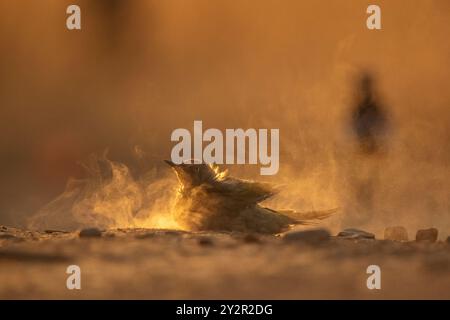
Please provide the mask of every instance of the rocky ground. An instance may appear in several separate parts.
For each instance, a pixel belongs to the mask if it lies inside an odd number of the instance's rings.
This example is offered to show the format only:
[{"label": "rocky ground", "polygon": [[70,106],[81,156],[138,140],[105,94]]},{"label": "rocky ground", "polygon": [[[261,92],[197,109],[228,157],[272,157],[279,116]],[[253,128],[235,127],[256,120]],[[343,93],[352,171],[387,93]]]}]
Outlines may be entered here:
[{"label": "rocky ground", "polygon": [[[81,232],[65,232],[48,230],[44,232],[34,232],[0,226],[0,299],[30,299],[207,299],[391,299],[395,298],[408,299],[426,298],[450,299],[450,244],[445,241],[405,241],[375,240],[369,234],[348,232],[332,237],[324,230],[311,232],[295,231],[285,235],[271,236],[225,233],[194,233],[178,231],[141,229],[87,230]],[[66,270],[69,265],[78,265],[81,269],[81,290],[68,290],[66,286],[67,277]],[[366,272],[368,265],[378,265],[381,269],[381,290],[368,290],[366,283],[369,276]]]}]

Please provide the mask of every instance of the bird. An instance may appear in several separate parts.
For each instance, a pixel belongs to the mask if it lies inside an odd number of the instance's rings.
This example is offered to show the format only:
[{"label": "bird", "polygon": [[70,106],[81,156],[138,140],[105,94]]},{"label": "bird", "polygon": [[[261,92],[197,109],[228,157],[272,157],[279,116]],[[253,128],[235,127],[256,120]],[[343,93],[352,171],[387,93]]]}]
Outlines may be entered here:
[{"label": "bird", "polygon": [[380,103],[377,95],[374,89],[374,79],[370,73],[365,72],[362,75],[360,80],[358,81],[356,93],[357,101],[356,105],[353,109],[352,114],[351,125],[357,139],[359,152],[360,150],[363,155],[374,155],[380,152],[383,148],[383,138],[385,138],[389,128],[388,119],[384,106]]},{"label": "bird", "polygon": [[307,225],[326,218],[333,214],[337,209],[301,213],[291,210],[276,210],[264,207],[260,203],[278,193],[280,189],[268,183],[241,179],[229,176],[227,171],[222,171],[217,165],[194,161],[177,164],[169,160],[164,161],[175,171],[179,184],[174,216],[177,223],[193,231],[211,231],[234,232],[269,234],[278,234],[288,230],[295,225]]}]

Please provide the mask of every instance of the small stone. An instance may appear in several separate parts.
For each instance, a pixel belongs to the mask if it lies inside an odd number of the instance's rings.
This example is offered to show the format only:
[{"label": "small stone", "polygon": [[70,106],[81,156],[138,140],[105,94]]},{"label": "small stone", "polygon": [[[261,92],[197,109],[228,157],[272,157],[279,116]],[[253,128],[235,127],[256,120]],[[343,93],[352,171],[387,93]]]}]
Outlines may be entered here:
[{"label": "small stone", "polygon": [[212,239],[209,237],[200,237],[198,240],[198,244],[202,246],[212,246],[214,244]]},{"label": "small stone", "polygon": [[2,234],[4,233],[0,234],[0,239],[9,239],[7,240],[17,239],[17,237],[13,235],[9,234]]},{"label": "small stone", "polygon": [[87,229],[82,229],[79,233],[79,237],[82,238],[87,238],[100,237],[102,236],[102,232],[97,228],[85,228]]},{"label": "small stone", "polygon": [[176,230],[160,230],[162,231],[158,231],[157,234],[163,236],[167,236],[178,237],[182,235],[183,235],[184,232]]},{"label": "small stone", "polygon": [[328,230],[324,229],[313,229],[311,230],[295,231],[291,231],[287,233],[283,236],[283,240],[289,242],[294,242],[312,244],[316,244],[325,242],[330,239],[330,234]]},{"label": "small stone", "polygon": [[138,234],[134,236],[137,239],[152,239],[157,237],[157,235],[153,232],[147,232],[149,233]]},{"label": "small stone", "polygon": [[68,233],[65,231],[57,230],[49,229],[48,229],[43,231],[47,234],[60,233]]},{"label": "small stone", "polygon": [[162,238],[167,239],[172,238],[178,238],[182,236],[183,232],[175,230],[152,230],[152,231],[141,233],[135,235],[135,238],[140,239],[158,239]]},{"label": "small stone", "polygon": [[375,235],[371,233],[361,230],[352,228],[348,228],[340,232],[337,236],[341,238],[348,239],[375,239]]},{"label": "small stone", "polygon": [[391,227],[387,227],[384,232],[384,240],[401,241],[408,241],[408,234],[406,228],[405,228],[401,226],[395,226]]},{"label": "small stone", "polygon": [[245,243],[260,243],[261,241],[261,240],[257,235],[249,233],[250,234],[246,234],[242,239]]},{"label": "small stone", "polygon": [[436,242],[438,237],[438,230],[435,228],[431,228],[427,229],[421,229],[417,231],[416,236],[416,241],[423,241]]},{"label": "small stone", "polygon": [[107,232],[101,235],[105,236],[103,237],[110,238],[115,238],[116,236],[117,235],[111,232]]},{"label": "small stone", "polygon": [[3,231],[7,231],[8,228],[5,226],[0,226],[0,230]]}]

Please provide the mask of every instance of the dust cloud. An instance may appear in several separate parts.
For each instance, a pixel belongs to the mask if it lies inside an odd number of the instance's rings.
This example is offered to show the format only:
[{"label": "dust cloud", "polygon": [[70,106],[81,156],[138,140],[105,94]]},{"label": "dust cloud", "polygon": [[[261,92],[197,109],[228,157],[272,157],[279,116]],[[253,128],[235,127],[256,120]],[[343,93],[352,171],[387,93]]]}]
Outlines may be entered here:
[{"label": "dust cloud", "polygon": [[[404,225],[412,233],[419,227],[435,226],[443,230],[450,229],[450,150],[449,75],[450,51],[449,32],[450,5],[447,0],[397,1],[377,1],[382,10],[382,31],[368,31],[365,26],[367,1],[239,1],[176,0],[160,1],[76,1],[82,9],[82,31],[68,31],[65,27],[65,9],[72,1],[44,0],[0,3],[0,153],[0,224],[23,226],[33,217],[47,215],[45,227],[79,226],[80,221],[85,224],[120,226],[143,225],[129,218],[145,208],[152,210],[139,213],[155,227],[170,205],[176,180],[163,161],[171,156],[170,132],[177,128],[192,129],[193,120],[202,120],[206,128],[280,128],[280,171],[275,177],[260,177],[257,166],[229,166],[230,174],[243,178],[263,180],[284,186],[284,190],[269,203],[271,207],[307,211],[340,207],[339,213],[324,223],[335,232],[344,227],[362,227],[379,234],[386,225]],[[375,88],[389,121],[385,150],[375,157],[362,157],[357,150],[358,142],[350,123],[355,104],[355,83],[361,72],[370,72],[376,81]],[[92,153],[100,154],[106,148],[116,171],[112,178],[122,197],[132,196],[131,207],[123,208],[123,202],[108,197],[108,185],[86,173],[82,166]],[[97,190],[83,199],[74,216],[65,211],[47,213],[62,192],[76,189],[80,179]],[[357,196],[361,179],[371,180],[371,215]],[[93,208],[93,193],[104,202],[101,210]],[[112,218],[110,213],[118,208],[124,213]],[[86,217],[86,212],[95,212],[96,221]],[[68,177],[75,179],[66,188]],[[162,212],[150,218],[149,212]]]}]

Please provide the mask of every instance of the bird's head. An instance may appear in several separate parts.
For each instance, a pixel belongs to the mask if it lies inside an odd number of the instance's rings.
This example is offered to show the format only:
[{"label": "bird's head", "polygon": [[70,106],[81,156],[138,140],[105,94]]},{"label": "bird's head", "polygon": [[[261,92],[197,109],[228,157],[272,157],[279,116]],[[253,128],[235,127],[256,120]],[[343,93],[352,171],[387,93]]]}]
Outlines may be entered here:
[{"label": "bird's head", "polygon": [[176,164],[169,160],[164,160],[175,172],[181,185],[185,188],[192,188],[204,184],[211,183],[218,180],[218,172],[211,165],[204,163],[194,163],[188,163]]}]

